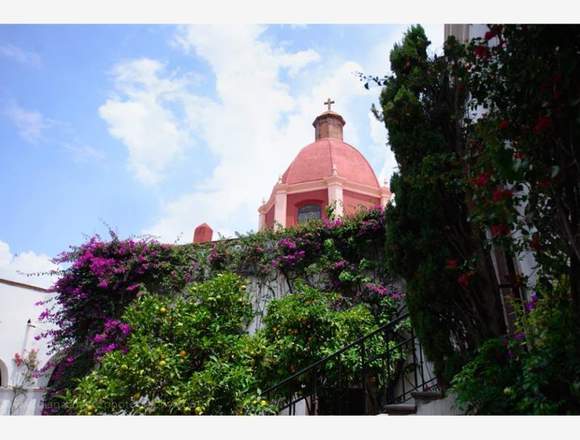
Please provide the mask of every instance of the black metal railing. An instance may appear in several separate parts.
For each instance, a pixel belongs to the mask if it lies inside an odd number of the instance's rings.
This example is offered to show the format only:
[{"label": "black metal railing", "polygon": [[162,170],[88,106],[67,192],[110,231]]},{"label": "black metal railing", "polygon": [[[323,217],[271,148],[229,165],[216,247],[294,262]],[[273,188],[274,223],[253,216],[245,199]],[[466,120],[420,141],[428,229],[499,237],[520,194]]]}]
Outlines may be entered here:
[{"label": "black metal railing", "polygon": [[420,344],[408,322],[408,314],[406,313],[387,324],[356,340],[328,356],[300,370],[261,393],[270,402],[278,405],[281,414],[295,415],[299,414],[316,415],[356,415],[381,413],[386,404],[403,403],[410,399],[414,391],[429,391],[436,388],[436,379],[427,371]]}]

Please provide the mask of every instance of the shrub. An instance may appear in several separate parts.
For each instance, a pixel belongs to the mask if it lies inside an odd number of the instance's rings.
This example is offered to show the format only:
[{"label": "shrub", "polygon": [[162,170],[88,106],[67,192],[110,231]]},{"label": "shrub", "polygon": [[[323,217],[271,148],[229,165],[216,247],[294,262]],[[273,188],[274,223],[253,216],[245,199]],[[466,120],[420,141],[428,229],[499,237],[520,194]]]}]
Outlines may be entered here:
[{"label": "shrub", "polygon": [[486,342],[475,356],[453,380],[453,387],[460,405],[470,413],[485,414],[578,414],[580,410],[580,351],[575,335],[574,311],[570,297],[568,284],[564,281],[552,292],[547,292],[539,299],[535,297],[527,304],[518,320],[518,332],[508,338],[493,339]]},{"label": "shrub", "polygon": [[81,380],[75,390],[66,393],[65,400],[72,412],[82,414],[109,414],[114,413],[137,414],[231,414],[248,410],[247,397],[258,394],[252,366],[245,347],[248,337],[244,332],[252,315],[250,299],[242,279],[234,274],[220,274],[209,281],[189,286],[184,294],[172,297],[162,296],[146,293],[134,301],[126,310],[123,319],[132,329],[124,351],[118,350],[105,354],[97,368]]}]

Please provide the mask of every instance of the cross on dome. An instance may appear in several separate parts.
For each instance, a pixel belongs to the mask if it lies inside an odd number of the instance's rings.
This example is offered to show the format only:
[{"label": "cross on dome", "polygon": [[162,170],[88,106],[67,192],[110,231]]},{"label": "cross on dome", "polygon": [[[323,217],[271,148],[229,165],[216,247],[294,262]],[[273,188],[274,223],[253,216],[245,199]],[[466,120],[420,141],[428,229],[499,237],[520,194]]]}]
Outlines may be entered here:
[{"label": "cross on dome", "polygon": [[323,103],[328,106],[328,111],[331,111],[331,105],[335,103],[335,101],[330,99],[329,97],[326,102]]}]

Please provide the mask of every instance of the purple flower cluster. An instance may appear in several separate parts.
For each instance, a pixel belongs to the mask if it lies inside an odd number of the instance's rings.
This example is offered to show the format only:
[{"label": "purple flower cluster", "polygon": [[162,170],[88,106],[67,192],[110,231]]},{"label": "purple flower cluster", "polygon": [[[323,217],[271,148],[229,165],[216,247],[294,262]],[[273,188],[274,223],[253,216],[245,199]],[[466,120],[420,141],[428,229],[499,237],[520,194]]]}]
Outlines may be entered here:
[{"label": "purple flower cluster", "polygon": [[325,219],[323,221],[324,226],[329,229],[335,229],[340,227],[344,224],[343,223],[342,219],[338,218],[333,220]]},{"label": "purple flower cluster", "polygon": [[132,331],[132,329],[129,324],[120,321],[115,319],[106,319],[103,332],[93,336],[92,340],[96,348],[95,353],[96,358],[99,359],[105,354],[118,349],[124,349],[124,342]]},{"label": "purple flower cluster", "polygon": [[[115,314],[121,301],[124,305],[139,294],[140,286],[147,281],[150,272],[158,276],[164,262],[171,254],[173,246],[160,244],[152,240],[120,240],[112,233],[112,240],[107,242],[101,240],[99,236],[93,237],[82,245],[60,254],[54,261],[68,266],[51,290],[56,293],[52,302],[52,308],[48,308],[42,312],[40,317],[55,324],[56,329],[36,336],[35,340],[50,337],[49,347],[60,350],[63,346],[71,352],[75,352],[74,346],[93,346],[98,357],[107,352],[123,348],[123,342],[131,331],[129,325],[109,318]],[[104,326],[102,333],[96,334],[93,330],[87,335],[87,329],[97,329]],[[72,361],[78,357],[83,353],[76,353]],[[62,362],[62,368],[66,368],[66,362]]]},{"label": "purple flower cluster", "polygon": [[219,252],[217,248],[214,244],[208,256],[208,261],[211,266],[218,267],[222,265],[225,261],[225,255],[221,252]]},{"label": "purple flower cluster", "polygon": [[336,262],[332,265],[332,269],[335,271],[341,271],[348,267],[349,265],[348,261],[347,261],[343,259]]},{"label": "purple flower cluster", "polygon": [[44,309],[38,317],[38,320],[41,321],[45,320],[50,317],[52,316],[52,315],[49,309]]},{"label": "purple flower cluster", "polygon": [[364,289],[369,293],[380,297],[388,296],[389,290],[385,287],[384,286],[372,283],[368,283],[364,285]]},{"label": "purple flower cluster", "polygon": [[49,331],[42,332],[34,337],[34,340],[38,341],[45,338],[52,336],[56,334],[56,330],[47,330]]},{"label": "purple flower cluster", "polygon": [[364,285],[363,289],[367,295],[381,298],[384,297],[389,297],[394,300],[399,300],[403,299],[404,295],[399,291],[395,289],[391,289],[381,285],[373,283],[368,283]]},{"label": "purple flower cluster", "polygon": [[372,219],[365,220],[361,222],[358,233],[357,235],[360,237],[373,235],[384,230],[384,225],[381,221],[377,219],[371,218]]},{"label": "purple flower cluster", "polygon": [[[161,244],[151,239],[133,239],[121,240],[112,232],[110,241],[104,241],[98,236],[93,237],[83,244],[60,254],[54,261],[65,267],[59,279],[51,289],[54,295],[49,301],[51,306],[42,304],[45,309],[41,315],[43,319],[51,322],[55,328],[35,336],[36,341],[47,337],[49,350],[67,353],[66,357],[57,363],[52,379],[56,381],[70,380],[62,373],[88,355],[92,355],[97,361],[106,353],[116,350],[126,350],[126,340],[131,332],[131,326],[115,319],[128,303],[139,294],[142,286],[153,280],[160,278],[171,283],[169,287],[182,285],[181,279],[174,282],[167,276],[168,264],[174,254],[174,246]],[[55,395],[51,392],[48,399]]]},{"label": "purple flower cluster", "polygon": [[138,283],[134,283],[136,284],[132,284],[127,287],[126,290],[130,292],[140,289],[140,284]]},{"label": "purple flower cluster", "polygon": [[284,238],[278,241],[278,247],[283,250],[288,251],[292,251],[297,249],[297,245],[295,241],[291,238]]},{"label": "purple flower cluster", "polygon": [[116,268],[117,260],[113,258],[109,258],[95,257],[94,256],[90,259],[89,266],[90,264],[90,269],[95,276],[101,279],[103,276],[107,275],[112,272]]},{"label": "purple flower cluster", "polygon": [[529,301],[524,304],[525,311],[529,313],[530,312],[536,308],[538,300],[537,294],[535,292],[531,294]]},{"label": "purple flower cluster", "polygon": [[281,255],[276,258],[272,261],[272,267],[291,267],[295,266],[303,260],[305,256],[305,251],[299,250],[295,252],[288,255]]},{"label": "purple flower cluster", "polygon": [[302,261],[303,261],[306,255],[305,250],[301,249],[301,243],[291,238],[283,238],[277,242],[277,247],[280,254],[272,260],[271,265],[275,268],[290,268],[294,267]]}]

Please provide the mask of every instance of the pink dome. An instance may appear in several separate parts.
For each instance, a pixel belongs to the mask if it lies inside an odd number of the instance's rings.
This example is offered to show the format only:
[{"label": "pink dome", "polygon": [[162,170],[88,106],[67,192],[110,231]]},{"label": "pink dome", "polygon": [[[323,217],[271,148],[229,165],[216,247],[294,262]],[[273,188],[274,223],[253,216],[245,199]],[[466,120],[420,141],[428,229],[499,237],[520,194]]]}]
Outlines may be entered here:
[{"label": "pink dome", "polygon": [[299,152],[282,177],[282,184],[293,184],[321,180],[333,175],[333,168],[336,175],[352,182],[376,188],[380,186],[375,174],[370,165],[361,153],[354,147],[338,139],[326,137],[306,146]]}]

